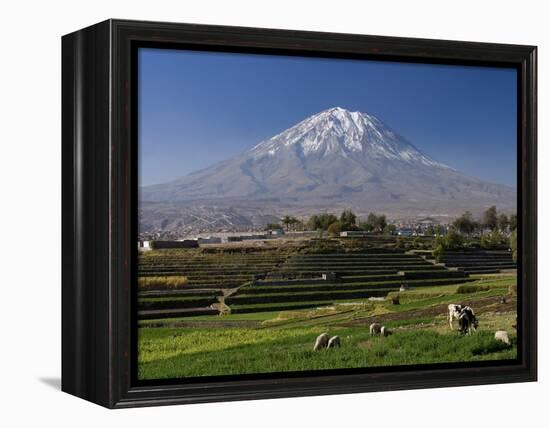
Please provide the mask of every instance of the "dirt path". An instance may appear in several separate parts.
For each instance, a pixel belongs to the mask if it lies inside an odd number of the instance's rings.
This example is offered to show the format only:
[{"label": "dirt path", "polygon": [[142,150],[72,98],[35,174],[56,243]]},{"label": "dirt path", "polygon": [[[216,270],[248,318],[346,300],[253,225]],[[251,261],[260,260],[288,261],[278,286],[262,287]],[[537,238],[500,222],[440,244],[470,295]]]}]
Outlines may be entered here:
[{"label": "dirt path", "polygon": [[[236,287],[230,288],[225,288],[221,289],[223,294],[221,296],[217,296],[218,303],[211,305],[218,310],[219,310],[220,314],[231,314],[231,308],[225,303],[225,299],[236,293],[240,288],[244,286],[247,282],[241,284]],[[260,279],[264,279],[270,274],[280,268],[280,267],[286,260],[286,259],[281,262],[276,264],[275,265],[272,270],[262,275]]]},{"label": "dirt path", "polygon": [[[440,315],[448,315],[448,304],[440,304],[425,308],[406,311],[389,313],[362,318],[340,324],[343,326],[367,326],[374,322],[380,322],[395,321],[416,318],[434,317]],[[461,301],[461,304],[472,306],[477,315],[489,312],[511,312],[516,310],[516,299],[508,299],[507,303],[501,304],[501,296],[493,296],[480,299],[473,299]]]}]

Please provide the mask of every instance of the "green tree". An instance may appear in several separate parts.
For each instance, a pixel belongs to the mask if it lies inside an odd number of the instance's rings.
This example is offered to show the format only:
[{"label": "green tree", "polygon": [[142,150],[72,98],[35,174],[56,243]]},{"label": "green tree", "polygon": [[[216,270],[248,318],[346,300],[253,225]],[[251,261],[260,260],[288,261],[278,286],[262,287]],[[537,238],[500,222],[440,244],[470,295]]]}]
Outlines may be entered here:
[{"label": "green tree", "polygon": [[338,221],[336,221],[329,225],[329,226],[327,230],[330,235],[334,237],[340,236],[339,235],[342,229],[341,223]]},{"label": "green tree", "polygon": [[344,210],[341,214],[340,219],[340,223],[342,231],[343,230],[354,230],[356,227],[356,215],[350,210]]},{"label": "green tree", "polygon": [[511,214],[509,218],[509,226],[511,231],[516,230],[517,228],[517,215],[515,214]]},{"label": "green tree", "polygon": [[322,215],[321,213],[321,225],[323,230],[328,230],[328,227],[333,223],[339,220],[337,218],[334,214],[327,213],[323,213]]},{"label": "green tree", "polygon": [[292,218],[294,219],[294,223],[293,224],[294,230],[301,231],[305,230],[304,229],[304,223],[300,220],[296,218]]},{"label": "green tree", "polygon": [[379,231],[383,231],[387,224],[386,216],[385,215],[382,215],[378,216],[378,227]]},{"label": "green tree", "polygon": [[510,222],[508,216],[505,215],[507,214],[500,214],[497,219],[497,222],[498,228],[501,232],[505,232],[507,231],[510,224]]},{"label": "green tree", "polygon": [[287,215],[282,219],[282,222],[285,226],[287,231],[289,230],[289,226],[291,223],[291,217]]},{"label": "green tree", "polygon": [[319,219],[317,215],[312,215],[309,219],[307,223],[308,229],[313,230],[319,230],[320,228],[320,223]]},{"label": "green tree", "polygon": [[453,250],[460,249],[464,247],[464,241],[463,237],[459,233],[452,229],[446,235],[437,237],[434,242],[434,247],[433,254],[438,262],[445,250]]},{"label": "green tree", "polygon": [[482,224],[483,226],[493,230],[497,227],[498,223],[497,212],[496,206],[492,206],[484,212],[483,217]]},{"label": "green tree", "polygon": [[476,228],[477,224],[473,219],[472,212],[467,211],[459,217],[453,222],[453,226],[461,233],[468,235],[472,234]]},{"label": "green tree", "polygon": [[495,229],[488,234],[481,235],[480,243],[483,248],[498,248],[503,245],[505,241],[502,234],[499,230]]},{"label": "green tree", "polygon": [[359,224],[359,228],[367,232],[371,232],[374,230],[374,226],[371,224],[367,222],[362,222]]},{"label": "green tree", "polygon": [[446,231],[444,226],[442,225],[436,225],[434,228],[435,235],[442,236],[440,235],[445,235]]},{"label": "green tree", "polygon": [[384,215],[377,215],[374,213],[369,213],[368,217],[367,218],[367,224],[369,224],[372,226],[372,230],[376,232],[382,232],[386,226],[387,225],[386,216]]},{"label": "green tree", "polygon": [[395,234],[396,230],[396,226],[392,224],[389,224],[384,227],[383,233],[386,234],[392,235]]},{"label": "green tree", "polygon": [[462,248],[464,245],[464,240],[462,236],[460,234],[453,230],[452,230],[443,238],[445,245],[445,249],[453,250]]},{"label": "green tree", "polygon": [[294,231],[296,230],[296,226],[301,222],[295,217],[290,217],[289,224]]},{"label": "green tree", "polygon": [[311,216],[308,222],[308,226],[313,230],[327,230],[330,224],[331,224],[339,220],[334,214],[326,213]]}]

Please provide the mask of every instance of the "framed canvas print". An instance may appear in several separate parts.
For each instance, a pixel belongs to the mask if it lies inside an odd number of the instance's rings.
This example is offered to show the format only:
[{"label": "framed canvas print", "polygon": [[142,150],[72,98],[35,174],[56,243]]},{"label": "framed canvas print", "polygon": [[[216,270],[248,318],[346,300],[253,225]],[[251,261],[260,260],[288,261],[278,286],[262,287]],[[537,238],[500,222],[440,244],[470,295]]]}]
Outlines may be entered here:
[{"label": "framed canvas print", "polygon": [[111,408],[511,382],[536,381],[536,47],[199,25],[109,20],[63,37],[63,303],[62,390]]}]

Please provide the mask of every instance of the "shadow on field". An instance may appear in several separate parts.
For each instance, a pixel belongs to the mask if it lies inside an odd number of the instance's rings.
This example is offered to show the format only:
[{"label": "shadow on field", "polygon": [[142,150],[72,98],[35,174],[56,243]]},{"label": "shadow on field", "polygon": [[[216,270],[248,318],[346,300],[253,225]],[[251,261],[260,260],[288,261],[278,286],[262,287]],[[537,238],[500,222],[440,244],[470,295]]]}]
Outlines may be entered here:
[{"label": "shadow on field", "polygon": [[511,343],[512,344],[508,345],[502,342],[496,340],[492,340],[488,343],[485,343],[481,345],[477,346],[472,349],[472,355],[477,356],[487,355],[500,352],[509,350],[517,346],[517,337],[510,337]]},{"label": "shadow on field", "polygon": [[37,379],[45,385],[57,390],[61,390],[61,379],[58,377],[42,377]]}]

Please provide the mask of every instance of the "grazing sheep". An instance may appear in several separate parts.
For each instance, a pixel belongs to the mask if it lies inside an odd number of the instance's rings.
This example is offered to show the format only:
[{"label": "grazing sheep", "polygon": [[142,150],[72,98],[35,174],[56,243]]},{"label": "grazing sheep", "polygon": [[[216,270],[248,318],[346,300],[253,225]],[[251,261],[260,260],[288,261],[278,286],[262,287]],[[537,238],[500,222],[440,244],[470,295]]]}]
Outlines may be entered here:
[{"label": "grazing sheep", "polygon": [[386,337],[392,334],[392,331],[387,328],[388,327],[382,326],[381,329],[381,335],[384,337]]},{"label": "grazing sheep", "polygon": [[406,291],[408,288],[407,284],[401,284],[400,289],[401,292]]},{"label": "grazing sheep", "polygon": [[399,305],[400,303],[400,299],[398,295],[397,296],[393,296],[391,297],[391,301],[393,305]]},{"label": "grazing sheep", "polygon": [[316,351],[321,349],[326,348],[329,342],[329,337],[327,333],[323,333],[317,337],[313,350]]},{"label": "grazing sheep", "polygon": [[370,336],[379,335],[381,332],[382,325],[378,323],[372,323],[369,328]]},{"label": "grazing sheep", "polygon": [[333,336],[328,342],[327,348],[340,348],[341,344],[339,336]]},{"label": "grazing sheep", "polygon": [[495,339],[504,343],[509,346],[511,345],[511,343],[507,332],[503,330],[498,330],[500,331],[496,331],[495,335]]}]

